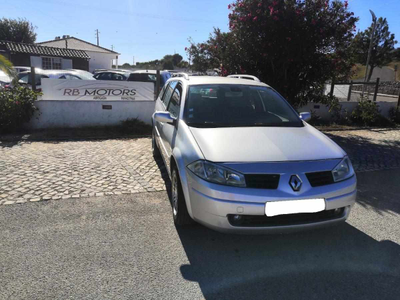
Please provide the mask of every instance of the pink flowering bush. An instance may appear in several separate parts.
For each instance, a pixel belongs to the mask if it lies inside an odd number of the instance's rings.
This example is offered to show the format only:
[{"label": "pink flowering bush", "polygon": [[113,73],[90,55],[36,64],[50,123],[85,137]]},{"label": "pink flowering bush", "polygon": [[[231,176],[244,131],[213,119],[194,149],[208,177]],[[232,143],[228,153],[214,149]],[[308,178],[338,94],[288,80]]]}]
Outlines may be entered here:
[{"label": "pink flowering bush", "polygon": [[245,72],[256,76],[276,89],[292,103],[296,105],[310,101],[321,93],[324,83],[332,79],[339,80],[347,78],[351,73],[351,68],[353,64],[350,46],[354,33],[357,19],[347,8],[347,1],[311,0],[238,0],[228,6],[229,12],[229,32],[225,33],[216,28],[205,43],[197,44],[192,43],[186,50],[192,59],[194,68],[200,72],[210,68],[219,68],[228,74]]}]

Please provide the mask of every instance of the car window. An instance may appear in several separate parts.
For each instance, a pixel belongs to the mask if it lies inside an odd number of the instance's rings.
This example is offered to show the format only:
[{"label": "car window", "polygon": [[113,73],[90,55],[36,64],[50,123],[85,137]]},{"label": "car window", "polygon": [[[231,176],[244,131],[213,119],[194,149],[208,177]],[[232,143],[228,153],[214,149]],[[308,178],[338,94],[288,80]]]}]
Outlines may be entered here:
[{"label": "car window", "polygon": [[[21,73],[17,75],[19,76],[18,77],[20,82],[26,84],[32,84],[31,75],[30,73]],[[35,74],[35,81],[36,85],[41,85],[41,79],[44,78],[49,78],[48,76],[39,74]]]},{"label": "car window", "polygon": [[167,85],[164,85],[161,91],[160,90],[159,98],[162,99],[163,99],[164,94],[166,90]]},{"label": "car window", "polygon": [[112,75],[112,80],[125,80],[125,78],[122,74],[114,73]]},{"label": "car window", "polygon": [[296,113],[284,99],[284,98],[272,89],[266,87],[234,84],[228,85],[215,85],[206,85],[190,86],[188,94],[188,99],[186,103],[183,117],[189,126],[202,127],[238,127],[261,126],[286,127],[299,127],[304,126]]},{"label": "car window", "polygon": [[182,87],[181,84],[178,84],[173,92],[172,96],[167,109],[171,114],[173,116],[176,118],[178,118],[180,109],[180,103],[182,91]]},{"label": "car window", "polygon": [[108,72],[104,73],[102,73],[100,74],[98,79],[103,80],[112,80],[112,74]]},{"label": "car window", "polygon": [[173,91],[177,83],[177,81],[171,81],[166,88],[166,90],[163,96],[162,101],[164,103],[165,107],[167,107],[171,97]]},{"label": "car window", "polygon": [[148,82],[156,82],[156,76],[155,74],[141,73],[133,73],[129,75],[128,81]]},{"label": "car window", "polygon": [[58,78],[61,79],[75,80],[80,80],[80,78],[74,75],[66,74],[63,75]]}]

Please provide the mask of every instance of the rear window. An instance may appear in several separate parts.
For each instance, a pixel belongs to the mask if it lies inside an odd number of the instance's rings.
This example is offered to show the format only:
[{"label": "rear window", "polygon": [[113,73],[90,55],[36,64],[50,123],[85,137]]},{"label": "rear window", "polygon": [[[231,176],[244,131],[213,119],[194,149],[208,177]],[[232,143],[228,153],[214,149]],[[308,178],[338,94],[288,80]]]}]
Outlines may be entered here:
[{"label": "rear window", "polygon": [[156,82],[156,76],[155,74],[137,73],[133,73],[129,75],[128,81],[150,82]]},{"label": "rear window", "polygon": [[[20,82],[26,84],[32,84],[31,75],[30,73],[21,73],[17,75],[19,76],[18,77]],[[35,79],[36,85],[41,85],[41,79],[44,78],[49,78],[48,76],[39,74],[35,74]]]},{"label": "rear window", "polygon": [[[156,82],[156,74],[138,73],[133,73],[129,75],[128,81],[148,82]],[[169,73],[161,73],[160,76],[160,87],[163,87],[166,81],[170,78],[171,78],[171,74]]]}]

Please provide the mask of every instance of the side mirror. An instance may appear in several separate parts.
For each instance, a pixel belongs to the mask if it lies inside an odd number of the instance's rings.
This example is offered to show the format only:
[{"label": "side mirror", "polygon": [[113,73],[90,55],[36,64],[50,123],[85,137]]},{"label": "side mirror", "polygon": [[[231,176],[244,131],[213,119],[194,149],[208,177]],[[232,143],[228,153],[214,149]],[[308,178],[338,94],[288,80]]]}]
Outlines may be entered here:
[{"label": "side mirror", "polygon": [[154,120],[155,120],[162,123],[174,124],[176,121],[176,119],[168,112],[155,112],[153,115]]},{"label": "side mirror", "polygon": [[302,119],[302,120],[307,122],[308,121],[311,119],[311,113],[307,112],[301,112],[300,115],[300,119]]}]

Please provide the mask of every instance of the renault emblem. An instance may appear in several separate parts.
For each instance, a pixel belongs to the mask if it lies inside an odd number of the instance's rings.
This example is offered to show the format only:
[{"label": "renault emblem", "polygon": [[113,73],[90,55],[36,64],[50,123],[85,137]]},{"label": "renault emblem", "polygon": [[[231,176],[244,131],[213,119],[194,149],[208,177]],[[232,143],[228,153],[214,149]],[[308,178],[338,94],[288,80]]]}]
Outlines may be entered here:
[{"label": "renault emblem", "polygon": [[299,176],[297,175],[292,175],[290,178],[290,179],[289,183],[293,190],[294,191],[300,191],[302,184],[302,182]]}]

